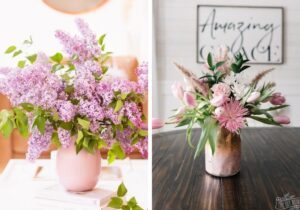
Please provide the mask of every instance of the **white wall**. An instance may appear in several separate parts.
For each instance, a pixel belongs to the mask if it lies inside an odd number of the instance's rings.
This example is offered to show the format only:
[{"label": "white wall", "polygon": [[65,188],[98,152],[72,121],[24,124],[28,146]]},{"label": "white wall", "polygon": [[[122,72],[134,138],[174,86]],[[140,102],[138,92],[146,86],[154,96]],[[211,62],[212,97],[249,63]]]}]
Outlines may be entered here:
[{"label": "white wall", "polygon": [[8,0],[1,3],[0,12],[0,66],[3,66],[8,59],[2,54],[9,45],[21,45],[23,41],[31,35],[32,35],[34,42],[35,49],[51,53],[61,51],[62,47],[54,36],[55,29],[62,29],[74,33],[78,33],[75,25],[73,21],[76,17],[82,17],[98,35],[105,33],[107,34],[106,45],[107,49],[113,52],[117,55],[132,55],[138,57],[139,60],[145,60],[148,56],[148,8],[148,4],[147,0],[110,0],[99,8],[90,12],[78,15],[70,15],[59,12],[49,7],[40,0],[28,0],[24,1],[16,0]]},{"label": "white wall", "polygon": [[[280,6],[284,7],[284,38],[284,65],[255,65],[249,70],[251,75],[254,75],[258,70],[262,70],[273,66],[277,69],[265,79],[275,81],[277,85],[277,89],[285,95],[291,107],[285,111],[290,117],[292,122],[291,126],[300,126],[300,70],[299,66],[300,52],[300,1],[284,0],[265,0],[261,1],[247,0],[231,0],[231,1],[217,0],[154,0],[155,21],[156,35],[156,51],[157,91],[153,93],[158,109],[153,110],[154,116],[158,116],[165,119],[172,114],[171,110],[179,106],[179,102],[173,98],[170,89],[171,84],[176,80],[182,80],[182,76],[176,69],[173,64],[174,61],[182,64],[196,73],[201,71],[201,64],[196,64],[196,7],[198,4],[219,5],[242,5],[246,6],[250,5],[257,6]],[[254,125],[261,126],[260,122]]]}]

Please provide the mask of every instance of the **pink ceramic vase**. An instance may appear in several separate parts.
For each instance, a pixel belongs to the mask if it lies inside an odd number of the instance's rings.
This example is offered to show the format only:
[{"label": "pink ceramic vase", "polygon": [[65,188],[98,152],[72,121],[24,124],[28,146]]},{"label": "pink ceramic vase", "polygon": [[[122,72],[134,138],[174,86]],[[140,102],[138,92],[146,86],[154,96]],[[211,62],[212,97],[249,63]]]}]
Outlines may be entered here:
[{"label": "pink ceramic vase", "polygon": [[101,156],[99,151],[93,154],[89,153],[83,149],[77,155],[76,152],[75,145],[73,144],[68,148],[60,148],[57,153],[56,167],[59,180],[66,190],[76,192],[80,192],[92,190],[96,186],[100,172],[101,166]]}]

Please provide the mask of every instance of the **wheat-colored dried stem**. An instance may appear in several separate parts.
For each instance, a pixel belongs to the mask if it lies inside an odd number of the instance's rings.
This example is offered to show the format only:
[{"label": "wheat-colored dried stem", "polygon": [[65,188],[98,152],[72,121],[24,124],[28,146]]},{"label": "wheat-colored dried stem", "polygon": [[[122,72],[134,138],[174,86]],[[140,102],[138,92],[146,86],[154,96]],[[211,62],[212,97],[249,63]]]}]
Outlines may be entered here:
[{"label": "wheat-colored dried stem", "polygon": [[251,82],[252,85],[256,85],[261,79],[269,73],[273,71],[275,69],[273,68],[269,69],[264,70],[257,74]]}]

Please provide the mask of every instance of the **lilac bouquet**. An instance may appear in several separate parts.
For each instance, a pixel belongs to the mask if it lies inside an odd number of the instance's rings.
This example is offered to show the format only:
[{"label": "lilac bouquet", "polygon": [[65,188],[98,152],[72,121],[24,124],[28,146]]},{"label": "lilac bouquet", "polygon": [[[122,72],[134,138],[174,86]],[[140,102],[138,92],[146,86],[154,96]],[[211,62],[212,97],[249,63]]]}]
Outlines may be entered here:
[{"label": "lilac bouquet", "polygon": [[[104,34],[98,39],[83,20],[79,19],[75,21],[82,36],[72,36],[62,31],[56,31],[55,35],[64,47],[65,55],[59,52],[50,57],[43,53],[27,55],[17,63],[17,67],[0,69],[0,92],[8,97],[13,107],[13,110],[2,110],[0,114],[0,130],[7,138],[15,127],[23,136],[29,137],[27,159],[32,161],[38,158],[42,152],[47,150],[51,143],[66,148],[75,143],[77,153],[84,149],[91,153],[103,147],[108,148],[108,159],[110,163],[116,158],[125,158],[126,154],[138,149],[144,157],[147,157],[147,131],[142,129],[144,116],[141,107],[143,100],[143,95],[147,90],[148,85],[147,76],[147,62],[140,65],[136,71],[138,78],[137,82],[130,81],[120,78],[116,78],[109,75],[109,69],[107,63],[110,57],[111,52],[105,52]],[[23,55],[22,50],[18,50],[15,46],[11,46],[4,52],[18,58]],[[32,40],[24,42],[31,44]]]},{"label": "lilac bouquet", "polygon": [[227,47],[222,47],[214,54],[208,53],[207,61],[202,75],[199,77],[179,64],[175,64],[183,74],[186,82],[186,87],[177,82],[172,86],[173,94],[182,102],[182,106],[178,108],[176,112],[170,119],[169,123],[175,123],[179,126],[187,126],[187,139],[190,146],[194,148],[191,142],[192,127],[197,123],[202,129],[201,136],[196,147],[195,157],[197,157],[204,148],[207,142],[210,144],[213,154],[215,150],[218,132],[219,128],[225,129],[227,132],[238,134],[243,127],[247,125],[247,119],[252,119],[267,124],[280,126],[280,125],[290,123],[289,117],[282,115],[278,115],[274,116],[272,112],[287,107],[284,96],[274,90],[275,82],[267,82],[260,84],[261,79],[274,69],[264,70],[252,78],[247,77],[244,73],[250,66],[246,65],[247,61],[240,53],[234,56],[229,54]]}]

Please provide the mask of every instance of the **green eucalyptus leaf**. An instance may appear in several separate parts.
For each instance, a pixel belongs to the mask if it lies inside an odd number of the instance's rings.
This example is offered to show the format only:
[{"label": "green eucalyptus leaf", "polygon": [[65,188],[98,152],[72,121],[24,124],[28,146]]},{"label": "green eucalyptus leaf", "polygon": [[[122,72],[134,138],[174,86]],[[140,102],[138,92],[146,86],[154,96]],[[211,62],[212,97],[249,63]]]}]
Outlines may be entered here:
[{"label": "green eucalyptus leaf", "polygon": [[108,205],[108,207],[109,207],[113,208],[118,209],[122,208],[123,202],[124,201],[120,198],[118,197],[112,197]]},{"label": "green eucalyptus leaf", "polygon": [[118,197],[122,197],[126,195],[127,191],[127,189],[124,184],[123,181],[119,186],[117,192]]},{"label": "green eucalyptus leaf", "polygon": [[11,53],[16,50],[16,46],[12,45],[13,46],[10,46],[6,49],[5,54],[7,54]]}]

